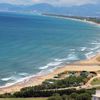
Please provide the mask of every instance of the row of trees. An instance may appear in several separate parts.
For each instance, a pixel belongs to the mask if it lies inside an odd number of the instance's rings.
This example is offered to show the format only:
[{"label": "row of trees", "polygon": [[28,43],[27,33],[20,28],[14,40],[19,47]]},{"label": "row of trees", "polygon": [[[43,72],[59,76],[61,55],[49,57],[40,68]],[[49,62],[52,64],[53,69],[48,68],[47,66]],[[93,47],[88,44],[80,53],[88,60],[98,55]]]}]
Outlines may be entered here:
[{"label": "row of trees", "polygon": [[67,95],[65,94],[61,96],[60,94],[53,94],[50,98],[49,96],[48,100],[91,100],[91,95],[87,93],[83,93],[79,94],[77,93],[73,93],[69,95]]},{"label": "row of trees", "polygon": [[0,95],[1,98],[15,97],[18,98],[20,97],[21,98],[25,97],[23,98],[30,97],[49,97],[56,93],[57,93],[62,96],[62,95],[66,94],[64,95],[70,95],[74,93],[80,94],[84,93],[88,93],[90,96],[95,93],[95,89],[87,89],[89,90],[84,89],[78,90],[74,89],[70,89],[58,90],[34,90],[31,86],[31,88],[24,89],[19,92],[16,92],[12,94],[6,94]]}]

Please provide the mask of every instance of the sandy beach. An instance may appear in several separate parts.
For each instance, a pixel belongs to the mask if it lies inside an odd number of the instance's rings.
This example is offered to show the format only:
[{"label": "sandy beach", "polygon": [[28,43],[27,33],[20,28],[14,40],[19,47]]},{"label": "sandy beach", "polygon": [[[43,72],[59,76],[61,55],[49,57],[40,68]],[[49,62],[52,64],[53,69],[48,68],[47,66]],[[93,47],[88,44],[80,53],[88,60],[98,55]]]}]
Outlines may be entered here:
[{"label": "sandy beach", "polygon": [[88,71],[99,72],[100,70],[100,61],[97,60],[98,57],[100,57],[100,55],[98,55],[96,56],[82,61],[76,62],[72,64],[64,66],[61,67],[48,74],[40,76],[33,77],[26,79],[21,82],[15,84],[7,87],[1,87],[0,90],[0,94],[6,93],[10,93],[11,92],[12,93],[16,91],[18,91],[22,88],[24,87],[33,86],[41,84],[44,80],[52,78],[56,75],[62,72],[67,71]]}]

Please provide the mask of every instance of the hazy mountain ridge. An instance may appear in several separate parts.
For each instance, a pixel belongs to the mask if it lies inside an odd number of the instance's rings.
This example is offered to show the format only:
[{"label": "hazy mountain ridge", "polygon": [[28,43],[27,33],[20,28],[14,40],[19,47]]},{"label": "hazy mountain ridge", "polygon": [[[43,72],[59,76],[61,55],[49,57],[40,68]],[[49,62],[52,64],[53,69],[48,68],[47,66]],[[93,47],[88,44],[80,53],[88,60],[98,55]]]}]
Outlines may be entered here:
[{"label": "hazy mountain ridge", "polygon": [[55,7],[51,5],[44,3],[32,5],[24,6],[26,5],[14,5],[8,4],[2,3],[4,4],[0,4],[0,11],[7,11],[22,12],[28,12],[35,13],[33,12],[44,13],[54,13],[59,14],[72,15],[87,16],[100,16],[100,5],[98,4],[94,4],[96,5],[91,4],[79,6],[64,7]]}]

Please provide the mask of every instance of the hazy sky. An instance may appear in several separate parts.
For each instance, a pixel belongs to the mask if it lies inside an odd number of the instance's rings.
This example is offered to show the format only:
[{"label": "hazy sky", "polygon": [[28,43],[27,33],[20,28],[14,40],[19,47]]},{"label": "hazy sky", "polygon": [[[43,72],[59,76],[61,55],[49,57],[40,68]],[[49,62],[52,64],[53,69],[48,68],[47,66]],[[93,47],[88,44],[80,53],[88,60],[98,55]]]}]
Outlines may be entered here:
[{"label": "hazy sky", "polygon": [[39,3],[46,3],[51,4],[57,6],[67,6],[78,5],[91,4],[100,3],[100,0],[0,0],[0,3],[6,3],[17,4],[21,4],[25,5]]}]

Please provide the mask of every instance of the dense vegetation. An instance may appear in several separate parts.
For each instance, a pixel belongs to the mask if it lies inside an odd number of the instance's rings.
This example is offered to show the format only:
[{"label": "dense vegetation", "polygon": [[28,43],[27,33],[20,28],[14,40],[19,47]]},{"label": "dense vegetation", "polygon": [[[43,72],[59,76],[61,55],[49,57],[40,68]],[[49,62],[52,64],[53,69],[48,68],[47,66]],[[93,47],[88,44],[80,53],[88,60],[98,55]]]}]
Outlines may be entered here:
[{"label": "dense vegetation", "polygon": [[48,90],[50,91],[44,90],[45,91],[41,90],[35,90],[31,87],[32,88],[23,89],[19,92],[15,92],[14,94],[4,94],[0,96],[2,98],[7,98],[11,97],[13,98],[17,98],[21,97],[19,98],[33,97],[49,97],[56,93],[58,93],[60,96],[65,95],[69,96],[73,94],[73,93],[77,93],[79,96],[85,93],[86,93],[90,96],[89,97],[91,97],[91,95],[95,93],[95,89],[86,89],[88,90],[84,89],[77,90],[75,89],[71,89],[57,90]]},{"label": "dense vegetation", "polygon": [[37,89],[41,90],[46,89],[55,89],[62,88],[73,87],[80,86],[86,83],[87,79],[84,77],[80,76],[78,77],[74,76],[70,76],[70,77],[60,80],[55,80],[53,79],[47,80],[44,82],[43,83],[43,84],[39,86],[37,86],[33,87],[37,90]]},{"label": "dense vegetation", "polygon": [[[71,72],[69,77],[67,77],[63,79],[51,79],[44,81],[41,85],[37,86],[34,87],[35,90],[40,90],[53,89],[66,88],[71,87],[75,87],[83,85],[88,81],[88,75],[89,73],[85,71],[82,71],[78,77],[75,72]],[[58,75],[58,76],[62,76],[60,75],[62,74]]]},{"label": "dense vegetation", "polygon": [[73,93],[69,95],[65,95],[65,94],[61,96],[62,95],[56,94],[55,94],[47,99],[50,100],[91,100],[91,95],[88,93],[83,93],[79,94],[77,93]]}]

